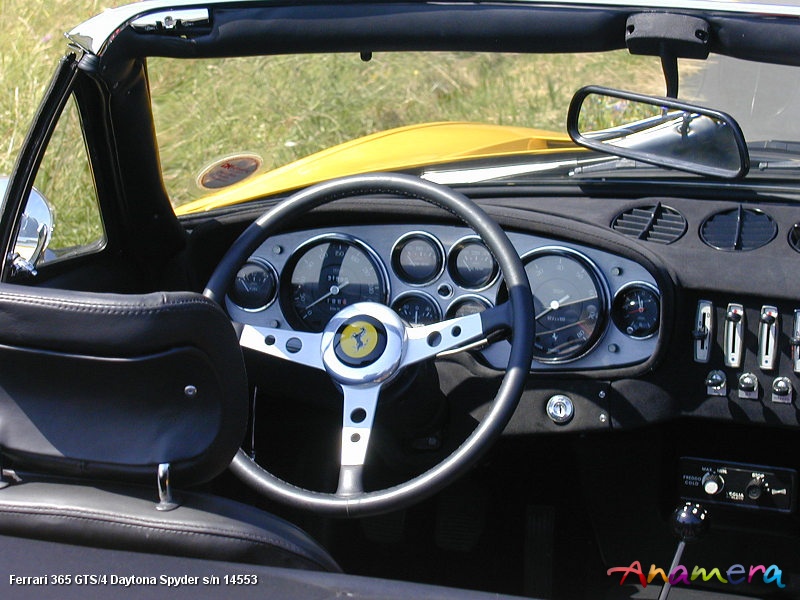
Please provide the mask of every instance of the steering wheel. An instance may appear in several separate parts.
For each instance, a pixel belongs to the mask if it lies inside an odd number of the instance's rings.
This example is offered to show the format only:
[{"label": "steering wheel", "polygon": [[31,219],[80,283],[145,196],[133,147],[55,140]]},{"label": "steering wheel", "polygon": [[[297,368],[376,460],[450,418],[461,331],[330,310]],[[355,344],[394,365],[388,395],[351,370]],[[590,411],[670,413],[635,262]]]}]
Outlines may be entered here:
[{"label": "steering wheel", "polygon": [[[337,313],[320,334],[245,324],[241,327],[240,346],[328,373],[342,391],[344,405],[338,490],[334,494],[301,489],[268,472],[240,449],[232,462],[230,470],[259,493],[288,505],[331,516],[351,517],[375,514],[404,507],[435,493],[469,469],[501,434],[519,402],[531,363],[534,332],[534,310],[530,286],[519,256],[500,226],[468,198],[448,188],[407,175],[383,173],[347,177],[319,184],[298,192],[257,219],[235,241],[210,278],[203,294],[224,306],[225,294],[241,264],[269,237],[293,219],[317,207],[338,199],[374,194],[383,194],[420,199],[450,211],[474,230],[497,260],[508,291],[509,301],[483,312],[412,328],[387,306],[370,302],[351,304]],[[500,329],[513,331],[510,355],[506,371],[488,414],[456,450],[434,467],[404,483],[383,490],[363,491],[362,475],[380,391],[406,367],[477,341]]]}]

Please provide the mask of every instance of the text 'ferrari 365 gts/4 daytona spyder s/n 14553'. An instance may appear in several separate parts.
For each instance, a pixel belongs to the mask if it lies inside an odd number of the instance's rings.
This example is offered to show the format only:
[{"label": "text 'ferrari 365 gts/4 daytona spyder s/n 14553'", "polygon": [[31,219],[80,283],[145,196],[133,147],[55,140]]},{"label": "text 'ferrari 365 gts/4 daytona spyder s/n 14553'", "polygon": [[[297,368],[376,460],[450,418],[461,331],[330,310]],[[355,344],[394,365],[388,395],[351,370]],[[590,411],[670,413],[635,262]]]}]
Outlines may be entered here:
[{"label": "text 'ferrari 365 gts/4 daytona spyder s/n 14553'", "polygon": [[0,139],[10,150],[0,181],[0,588],[4,597],[41,597],[476,598],[800,598],[800,4],[704,0],[499,0],[495,2],[360,0],[149,0],[105,11],[66,32],[64,50],[22,144]]}]

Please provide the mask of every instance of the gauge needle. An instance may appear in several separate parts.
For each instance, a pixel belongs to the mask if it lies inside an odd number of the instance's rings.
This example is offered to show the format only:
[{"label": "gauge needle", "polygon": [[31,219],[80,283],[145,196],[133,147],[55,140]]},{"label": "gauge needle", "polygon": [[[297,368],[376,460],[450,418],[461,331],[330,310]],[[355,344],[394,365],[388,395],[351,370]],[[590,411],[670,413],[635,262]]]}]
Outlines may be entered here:
[{"label": "gauge needle", "polygon": [[310,308],[332,296],[339,294],[341,290],[349,284],[349,280],[346,280],[339,285],[331,285],[329,292],[325,294],[308,305],[302,310],[306,311],[310,309]]},{"label": "gauge needle", "polygon": [[558,300],[554,300],[550,302],[549,306],[535,317],[537,320],[544,316],[550,312],[561,308],[562,304],[570,299],[570,295],[568,294]]}]

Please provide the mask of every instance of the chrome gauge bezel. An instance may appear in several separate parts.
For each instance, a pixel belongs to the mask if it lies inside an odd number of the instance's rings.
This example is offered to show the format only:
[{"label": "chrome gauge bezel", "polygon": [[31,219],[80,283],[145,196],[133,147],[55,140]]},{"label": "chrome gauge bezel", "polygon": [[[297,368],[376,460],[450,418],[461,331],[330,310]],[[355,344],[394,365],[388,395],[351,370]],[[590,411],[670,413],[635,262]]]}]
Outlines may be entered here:
[{"label": "chrome gauge bezel", "polygon": [[[226,295],[226,301],[237,309],[247,313],[256,314],[264,311],[272,306],[280,296],[280,287],[281,289],[279,274],[273,265],[269,262],[259,257],[252,256],[240,266],[236,276],[243,267],[249,263],[256,264],[271,272],[275,283],[275,290],[270,300],[265,304],[257,308],[245,308],[234,301],[230,296],[230,290]],[[230,284],[234,285],[235,281]]]},{"label": "chrome gauge bezel", "polygon": [[[580,264],[592,277],[594,286],[598,292],[598,318],[597,323],[588,341],[573,353],[552,358],[548,358],[537,355],[537,349],[534,348],[534,362],[544,364],[566,364],[580,359],[592,351],[600,342],[605,337],[610,319],[611,297],[608,283],[602,271],[593,260],[583,253],[564,246],[543,246],[523,255],[522,260],[527,274],[527,269],[530,263],[539,258],[547,256],[564,256]],[[530,280],[532,291],[534,285]]]},{"label": "chrome gauge bezel", "polygon": [[379,283],[382,288],[380,303],[388,305],[391,297],[390,281],[386,267],[378,254],[369,244],[354,236],[338,233],[326,233],[311,238],[299,245],[293,250],[283,266],[279,283],[278,296],[282,312],[291,326],[299,331],[313,331],[298,315],[292,299],[292,286],[291,281],[296,267],[302,256],[312,248],[321,244],[331,242],[342,242],[357,248],[365,254],[374,268],[379,279]]},{"label": "chrome gauge bezel", "polygon": [[[473,235],[469,235],[461,238],[454,242],[448,250],[446,259],[448,274],[455,285],[462,289],[474,292],[478,292],[486,290],[492,287],[498,280],[500,276],[499,264],[479,236]],[[456,263],[462,247],[471,243],[476,243],[482,245],[492,258],[493,264],[493,270],[492,275],[488,281],[484,284],[479,286],[470,286],[463,283],[458,271]]]},{"label": "chrome gauge bezel", "polygon": [[445,318],[447,319],[454,318],[455,310],[454,312],[454,307],[467,301],[475,300],[484,305],[486,310],[493,306],[491,301],[483,296],[476,294],[463,294],[454,298],[450,303],[445,313]]},{"label": "chrome gauge bezel", "polygon": [[[394,275],[405,284],[412,287],[425,287],[430,285],[437,281],[443,274],[447,265],[448,256],[442,243],[437,237],[425,231],[418,230],[408,232],[397,238],[392,247],[390,254],[390,262]],[[431,277],[425,280],[417,281],[413,281],[403,276],[401,272],[399,254],[407,242],[414,238],[419,239],[421,238],[430,241],[436,252],[438,254],[439,266],[435,274]]]},{"label": "chrome gauge bezel", "polygon": [[[660,331],[662,304],[661,294],[657,287],[647,282],[641,281],[633,281],[624,285],[617,290],[614,295],[611,302],[611,307],[609,313],[609,319],[616,329],[630,339],[638,341],[651,339],[657,335]],[[659,305],[658,306],[659,311],[658,316],[659,325],[654,332],[646,336],[635,336],[628,333],[620,328],[614,319],[614,308],[619,297],[626,292],[635,288],[644,288],[652,293],[657,297]]]},{"label": "chrome gauge bezel", "polygon": [[[402,317],[395,306],[399,303],[411,298],[421,299],[429,303],[432,307],[434,311],[434,319],[431,323],[442,321],[442,310],[440,305],[433,296],[425,292],[415,290],[401,293],[391,301],[391,308]],[[426,322],[421,325],[427,324]]]}]

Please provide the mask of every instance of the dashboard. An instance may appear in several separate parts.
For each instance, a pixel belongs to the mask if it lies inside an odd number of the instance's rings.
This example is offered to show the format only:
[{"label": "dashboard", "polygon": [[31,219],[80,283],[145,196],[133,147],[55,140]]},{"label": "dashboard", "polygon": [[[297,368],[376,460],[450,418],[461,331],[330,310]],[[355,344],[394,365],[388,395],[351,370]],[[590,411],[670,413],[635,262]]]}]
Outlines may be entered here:
[{"label": "dashboard", "polygon": [[[257,249],[238,273],[225,304],[232,319],[245,324],[319,332],[342,307],[358,302],[377,302],[391,306],[409,325],[422,325],[478,312],[505,300],[504,282],[495,259],[477,236],[467,227],[415,223],[354,226],[296,231],[273,236]],[[522,258],[534,297],[536,328],[531,371],[549,371],[606,369],[639,364],[651,357],[658,345],[662,318],[661,292],[655,278],[639,263],[603,249],[510,231],[509,238]],[[488,346],[484,340],[481,356],[490,367],[501,368],[507,364],[510,345],[505,340]]]}]

